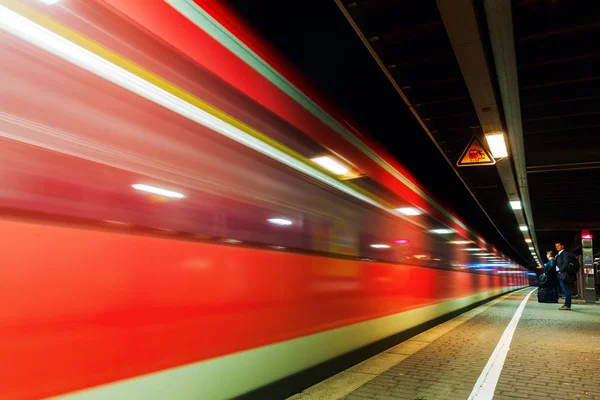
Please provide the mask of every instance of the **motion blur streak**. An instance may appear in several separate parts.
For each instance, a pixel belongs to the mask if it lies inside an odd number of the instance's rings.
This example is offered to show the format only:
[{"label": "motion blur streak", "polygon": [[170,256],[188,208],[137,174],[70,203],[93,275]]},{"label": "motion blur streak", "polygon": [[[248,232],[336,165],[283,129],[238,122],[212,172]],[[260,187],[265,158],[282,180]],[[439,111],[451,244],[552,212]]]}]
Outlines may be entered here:
[{"label": "motion blur streak", "polygon": [[[38,398],[229,354],[409,310],[508,286],[511,281],[505,276],[482,275],[379,263],[340,260],[276,252],[262,251],[119,234],[0,221],[0,234],[4,249],[0,254],[0,265],[24,268],[16,274],[4,268],[1,278],[3,306],[0,312],[3,333],[0,347],[3,393],[10,398]],[[356,275],[314,274],[312,269],[326,271],[337,265],[341,269],[356,269]],[[39,302],[41,287],[51,287],[53,295]],[[27,337],[19,327],[27,327]]]},{"label": "motion blur streak", "polygon": [[[230,22],[222,16],[228,14],[223,2],[191,1],[151,2],[142,6],[137,2],[125,2],[118,0],[104,0],[108,4],[168,42],[182,52],[243,92],[326,146],[350,159],[371,177],[410,202],[454,228],[462,234],[470,234],[480,241],[484,241],[455,216],[445,209],[420,186],[401,165],[388,155],[384,160],[380,155],[388,153],[372,141],[366,146],[362,142],[366,138],[346,123],[333,118],[318,107],[302,101],[306,96],[288,82],[282,82],[291,90],[283,90],[271,82],[272,76],[265,77],[262,70],[256,69],[256,59],[271,75],[282,76],[254,52],[244,53],[245,48],[252,48],[242,28],[240,38],[233,35],[220,24]],[[173,26],[164,24],[165,19],[173,21]],[[317,115],[308,110],[321,110]],[[213,46],[215,40],[222,46]],[[347,138],[348,142],[339,138]],[[229,46],[233,39],[234,45]],[[244,67],[244,73],[239,72]]]},{"label": "motion blur streak", "polygon": [[[294,157],[276,148],[233,126],[190,103],[200,101],[156,77],[152,77],[154,82],[163,87],[156,86],[143,79],[79,46],[36,24],[5,7],[0,6],[0,28],[49,52],[139,95],[249,147],[345,193],[394,215],[398,216],[394,209],[386,206],[359,192],[352,189],[347,185],[321,172],[298,160],[299,156]],[[149,77],[150,73],[143,73],[141,69],[124,60],[122,64],[127,65]],[[179,94],[180,98],[170,93],[165,87]],[[105,49],[96,48],[101,53],[108,53]],[[186,97],[189,103],[181,99]],[[117,56],[109,57],[114,60]]]},{"label": "motion blur streak", "polygon": [[[229,82],[152,31],[112,8],[112,1],[68,0],[50,6],[35,0],[0,0],[0,244],[0,397],[27,400],[54,396],[76,400],[103,399],[221,399],[234,397],[480,301],[527,284],[523,270],[474,237],[463,238],[464,231],[414,201],[415,191],[400,192],[398,179],[388,180],[393,190],[358,166],[361,154],[334,150],[305,131],[301,107],[291,102],[284,111],[297,117],[295,125],[254,98],[259,94],[285,95],[267,86],[251,85],[256,77],[242,61],[230,64],[226,47],[211,41],[222,68],[249,81]],[[366,174],[351,183],[343,182],[309,160],[325,156]],[[161,1],[123,2],[119,5],[149,9],[172,8]],[[159,22],[174,32],[195,33],[169,17]]]}]

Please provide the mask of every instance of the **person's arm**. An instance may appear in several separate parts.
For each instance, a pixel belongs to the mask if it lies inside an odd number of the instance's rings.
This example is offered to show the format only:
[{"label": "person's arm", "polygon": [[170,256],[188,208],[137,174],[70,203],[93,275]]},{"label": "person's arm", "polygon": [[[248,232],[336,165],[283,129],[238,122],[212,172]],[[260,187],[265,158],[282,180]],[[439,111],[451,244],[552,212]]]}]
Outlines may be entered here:
[{"label": "person's arm", "polygon": [[557,262],[559,266],[559,273],[563,273],[566,272],[568,265],[569,261],[568,259],[568,255],[566,251],[564,251],[559,255],[560,261],[560,263]]},{"label": "person's arm", "polygon": [[544,264],[543,272],[544,274],[548,274],[552,268],[552,260],[550,260]]}]

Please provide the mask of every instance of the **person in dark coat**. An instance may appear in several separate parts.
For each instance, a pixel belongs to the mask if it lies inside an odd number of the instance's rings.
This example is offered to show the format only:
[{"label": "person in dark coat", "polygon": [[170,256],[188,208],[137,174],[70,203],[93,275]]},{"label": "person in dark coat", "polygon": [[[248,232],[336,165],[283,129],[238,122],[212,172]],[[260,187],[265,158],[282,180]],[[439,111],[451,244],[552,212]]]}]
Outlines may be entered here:
[{"label": "person in dark coat", "polygon": [[559,284],[557,271],[556,268],[556,261],[553,251],[548,251],[546,254],[548,261],[544,265],[543,273],[546,275],[547,279],[546,285],[550,291],[551,303],[558,303],[558,288]]},{"label": "person in dark coat", "polygon": [[562,310],[571,310],[571,283],[577,278],[568,272],[569,259],[569,255],[564,248],[564,244],[561,242],[556,242],[555,247],[558,253],[556,257],[556,268],[558,272],[558,280],[562,290],[565,296],[565,302],[563,306],[558,309]]}]

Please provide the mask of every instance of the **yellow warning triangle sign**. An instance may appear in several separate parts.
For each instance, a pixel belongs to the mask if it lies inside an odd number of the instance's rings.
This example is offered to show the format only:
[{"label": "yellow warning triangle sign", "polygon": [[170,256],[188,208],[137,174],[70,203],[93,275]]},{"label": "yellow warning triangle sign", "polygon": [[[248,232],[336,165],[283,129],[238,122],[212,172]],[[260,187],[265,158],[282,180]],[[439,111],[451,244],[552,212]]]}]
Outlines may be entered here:
[{"label": "yellow warning triangle sign", "polygon": [[460,167],[473,166],[493,165],[497,162],[490,153],[486,150],[481,141],[477,136],[473,136],[473,137],[462,154],[458,160],[456,165]]}]

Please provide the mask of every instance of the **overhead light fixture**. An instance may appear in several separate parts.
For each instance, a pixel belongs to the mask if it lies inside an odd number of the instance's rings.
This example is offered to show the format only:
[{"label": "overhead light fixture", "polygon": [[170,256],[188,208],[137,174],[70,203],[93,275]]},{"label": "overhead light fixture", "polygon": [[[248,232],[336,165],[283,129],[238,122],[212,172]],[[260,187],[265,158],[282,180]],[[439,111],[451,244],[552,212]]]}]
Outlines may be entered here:
[{"label": "overhead light fixture", "polygon": [[370,247],[378,249],[386,249],[391,247],[390,245],[384,244],[371,244]]},{"label": "overhead light fixture", "polygon": [[584,234],[583,236],[582,234],[582,239],[591,239],[594,237],[590,234]]},{"label": "overhead light fixture", "polygon": [[528,231],[528,227],[525,225],[520,225],[519,227],[520,231]]},{"label": "overhead light fixture", "polygon": [[409,243],[409,240],[407,239],[399,239],[394,241],[395,244],[405,244]]},{"label": "overhead light fixture", "polygon": [[503,133],[499,133],[495,134],[486,134],[486,138],[493,157],[497,159],[500,158],[507,157],[508,155],[507,149]]},{"label": "overhead light fixture", "polygon": [[457,241],[449,241],[448,243],[457,245],[468,244],[475,243],[472,241],[464,240],[462,240]]},{"label": "overhead light fixture", "polygon": [[288,226],[292,225],[292,221],[287,219],[281,218],[272,218],[267,220],[269,223],[281,226]]},{"label": "overhead light fixture", "polygon": [[532,239],[528,238],[526,238],[525,241],[527,243],[532,243]]},{"label": "overhead light fixture", "polygon": [[466,248],[462,250],[469,251],[473,251],[471,252],[480,251],[485,251],[485,249],[477,248]]},{"label": "overhead light fixture", "polygon": [[171,191],[148,185],[142,184],[135,184],[131,186],[137,190],[146,192],[166,197],[171,198],[181,198],[179,199],[186,197],[182,194],[177,192]]},{"label": "overhead light fixture", "polygon": [[534,247],[529,247],[529,250],[533,250],[531,251],[535,250]]},{"label": "overhead light fixture", "polygon": [[61,0],[37,0],[41,3],[48,5],[53,5],[59,2]]},{"label": "overhead light fixture", "polygon": [[518,210],[522,209],[522,205],[520,201],[510,201],[510,205],[513,210]]},{"label": "overhead light fixture", "polygon": [[450,229],[433,229],[429,231],[432,233],[438,234],[442,234],[441,235],[454,233],[454,230]]},{"label": "overhead light fixture", "polygon": [[406,207],[404,208],[398,208],[397,211],[405,215],[410,216],[414,216],[421,215],[423,212],[420,210],[416,208],[412,207]]},{"label": "overhead light fixture", "polygon": [[318,157],[311,159],[312,161],[331,172],[337,175],[344,175],[348,173],[349,169],[343,165],[331,158],[327,156]]}]

